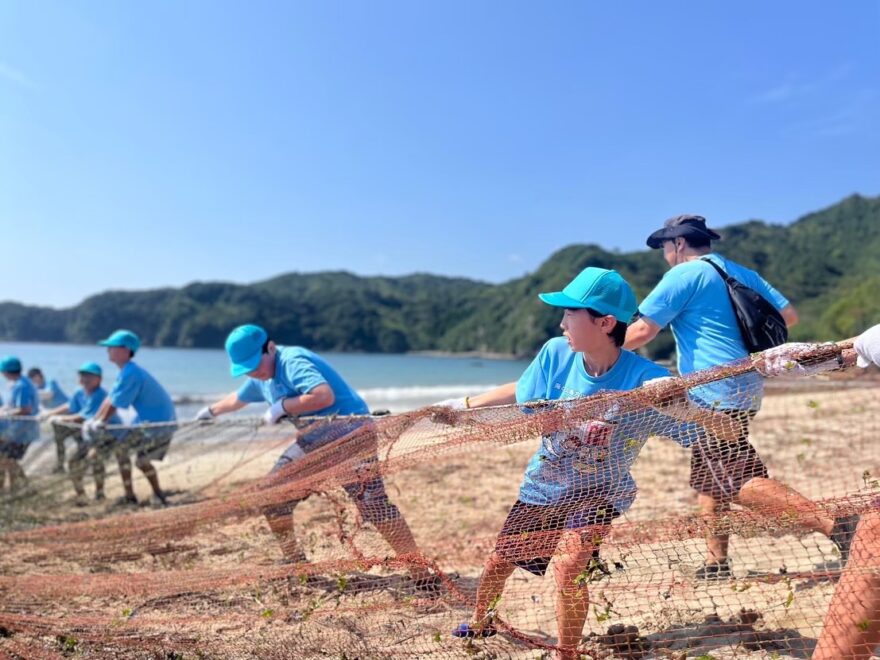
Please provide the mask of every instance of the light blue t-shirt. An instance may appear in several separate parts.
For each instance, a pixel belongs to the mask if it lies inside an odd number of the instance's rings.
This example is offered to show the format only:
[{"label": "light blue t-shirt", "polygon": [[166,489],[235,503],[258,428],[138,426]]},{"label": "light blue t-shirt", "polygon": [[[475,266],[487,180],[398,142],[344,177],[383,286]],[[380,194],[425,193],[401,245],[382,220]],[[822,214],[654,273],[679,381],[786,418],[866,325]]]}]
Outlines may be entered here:
[{"label": "light blue t-shirt", "polygon": [[55,379],[45,381],[45,386],[37,391],[43,399],[45,407],[51,408],[55,408],[68,402],[68,398]]},{"label": "light blue t-shirt", "polygon": [[[24,416],[35,417],[39,414],[39,398],[36,387],[26,376],[22,376],[10,384],[7,394],[6,403],[7,407],[15,409],[30,407],[30,412]],[[14,443],[27,444],[39,438],[39,425],[37,420],[13,419],[0,421],[0,437]]]},{"label": "light blue t-shirt", "polygon": [[[352,387],[319,355],[302,347],[290,347],[278,346],[275,359],[275,373],[272,379],[263,381],[249,377],[237,392],[238,400],[248,403],[266,402],[270,405],[283,398],[298,396],[309,392],[319,385],[328,384],[335,395],[334,404],[320,410],[309,413],[309,416],[344,415],[369,415],[368,406]],[[311,442],[310,438],[301,438],[305,443]]]},{"label": "light blue t-shirt", "polygon": [[[689,446],[701,431],[697,425],[681,422],[648,408],[623,413],[612,404],[605,410],[603,421],[612,427],[607,443],[594,444],[583,439],[584,429],[574,429],[543,436],[540,447],[528,463],[518,497],[528,504],[551,505],[584,497],[605,497],[620,514],[630,507],[636,496],[636,484],[629,470],[648,437],[655,434],[670,437],[683,446]],[[648,380],[668,376],[669,370],[631,352],[622,349],[619,359],[609,371],[597,377],[587,374],[582,354],[572,351],[565,338],[554,338],[547,342],[517,382],[517,403],[539,400],[571,399],[595,394],[601,391],[625,391],[635,389]]]},{"label": "light blue t-shirt", "polygon": [[[73,414],[77,414],[87,420],[92,418],[96,413],[107,396],[107,392],[104,388],[99,386],[90,394],[86,392],[84,388],[79,388],[73,395],[68,404],[69,413]],[[123,424],[121,419],[115,412],[107,423],[113,425]]]},{"label": "light blue t-shirt", "polygon": [[[152,375],[133,361],[129,361],[119,373],[109,396],[113,407],[120,408],[133,407],[136,412],[136,416],[132,423],[137,424],[148,422],[171,422],[176,421],[176,413],[171,397]],[[169,428],[159,428],[155,433],[168,432]]]},{"label": "light blue t-shirt", "polygon": [[[696,259],[678,265],[670,269],[639,307],[639,312],[662,328],[670,326],[676,341],[679,372],[684,375],[744,358],[748,356],[724,280],[710,264]],[[706,406],[724,409],[759,410],[763,393],[763,379],[755,372],[694,388],[690,394]],[[757,292],[779,311],[788,305],[788,300],[759,275],[751,270],[714,253],[707,256],[730,276]]]}]

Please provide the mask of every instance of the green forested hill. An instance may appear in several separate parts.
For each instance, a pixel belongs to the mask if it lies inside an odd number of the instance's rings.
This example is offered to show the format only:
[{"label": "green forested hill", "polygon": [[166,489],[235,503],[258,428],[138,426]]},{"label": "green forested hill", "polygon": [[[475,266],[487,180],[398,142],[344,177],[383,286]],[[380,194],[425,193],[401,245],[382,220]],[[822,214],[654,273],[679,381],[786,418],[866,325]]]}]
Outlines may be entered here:
[{"label": "green forested hill", "polygon": [[[539,303],[536,293],[557,289],[587,265],[616,268],[632,283],[641,299],[667,269],[659,253],[648,250],[623,254],[610,252],[593,245],[571,245],[553,254],[533,273],[499,285],[421,274],[402,277],[360,277],[344,272],[287,274],[255,284],[195,283],[179,289],[170,288],[145,291],[111,291],[90,297],[75,307],[61,310],[0,302],[0,339],[22,341],[62,341],[90,343],[123,326],[137,331],[148,346],[220,347],[230,328],[245,322],[261,323],[280,342],[301,344],[320,350],[399,352],[416,350],[483,351],[528,355],[558,330],[559,313]],[[880,320],[880,197],[868,198],[854,195],[831,207],[784,226],[751,221],[723,228],[718,251],[760,272],[800,308],[802,322],[792,331],[795,339],[835,339],[851,335]],[[651,346],[655,356],[669,353],[672,339],[662,336]]]}]

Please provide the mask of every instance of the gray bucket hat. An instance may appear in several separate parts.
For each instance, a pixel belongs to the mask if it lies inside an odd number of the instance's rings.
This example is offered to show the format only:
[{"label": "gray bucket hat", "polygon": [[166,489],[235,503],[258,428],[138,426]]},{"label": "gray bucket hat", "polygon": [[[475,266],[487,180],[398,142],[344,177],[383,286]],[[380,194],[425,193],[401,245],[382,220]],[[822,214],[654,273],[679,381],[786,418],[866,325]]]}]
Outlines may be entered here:
[{"label": "gray bucket hat", "polygon": [[652,233],[647,240],[647,244],[651,249],[656,249],[662,246],[663,241],[669,240],[679,237],[695,236],[711,240],[721,240],[721,235],[706,227],[706,221],[704,217],[697,215],[684,214],[670,218],[664,222],[663,228]]}]

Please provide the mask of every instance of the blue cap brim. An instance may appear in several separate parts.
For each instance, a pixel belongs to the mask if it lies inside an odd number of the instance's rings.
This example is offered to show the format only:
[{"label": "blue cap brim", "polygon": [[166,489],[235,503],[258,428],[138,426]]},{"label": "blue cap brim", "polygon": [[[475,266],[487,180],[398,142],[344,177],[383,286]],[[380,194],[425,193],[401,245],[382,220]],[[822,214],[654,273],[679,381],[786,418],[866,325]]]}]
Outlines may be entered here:
[{"label": "blue cap brim", "polygon": [[262,356],[262,351],[258,351],[253,357],[241,362],[232,364],[230,370],[232,377],[238,377],[246,374],[254,370],[259,366]]},{"label": "blue cap brim", "polygon": [[539,299],[546,304],[554,307],[571,308],[584,308],[587,306],[580,301],[570,297],[561,292],[554,292],[550,293],[539,293]]}]

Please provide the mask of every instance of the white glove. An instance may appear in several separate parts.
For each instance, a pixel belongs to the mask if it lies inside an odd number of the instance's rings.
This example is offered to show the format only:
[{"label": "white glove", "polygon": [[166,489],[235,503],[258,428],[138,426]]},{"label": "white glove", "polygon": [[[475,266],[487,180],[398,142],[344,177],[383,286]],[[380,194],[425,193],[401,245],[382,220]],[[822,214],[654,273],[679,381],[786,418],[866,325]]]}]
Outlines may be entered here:
[{"label": "white glove", "polygon": [[283,403],[284,399],[282,398],[272,404],[268,410],[264,413],[263,418],[264,423],[268,425],[276,424],[284,417],[288,414],[283,407]]},{"label": "white glove", "polygon": [[94,440],[106,426],[106,422],[104,421],[93,418],[85,421],[83,424],[81,433],[85,440]]},{"label": "white glove", "polygon": [[215,415],[212,411],[210,406],[207,406],[198,411],[193,421],[205,421],[214,419]]},{"label": "white glove", "polygon": [[453,410],[464,410],[468,408],[466,401],[466,398],[451,398],[432,404],[431,403],[431,407],[445,407],[449,408]]},{"label": "white glove", "polygon": [[677,393],[674,388],[666,388],[662,386],[675,381],[675,378],[671,376],[665,376],[647,380],[642,383],[642,388],[649,391],[653,389],[663,389],[665,398],[654,402],[654,407],[668,415],[685,415],[691,407],[686,392]]},{"label": "white glove", "polygon": [[857,353],[857,366],[864,368],[872,363],[880,367],[880,323],[861,334],[854,342],[854,348]]},{"label": "white glove", "polygon": [[756,369],[767,378],[782,375],[789,375],[803,377],[809,376],[840,368],[840,364],[837,359],[831,359],[820,363],[804,365],[795,360],[796,356],[816,348],[821,345],[815,344],[794,342],[781,345],[767,350],[762,353],[763,362],[758,362]]}]

